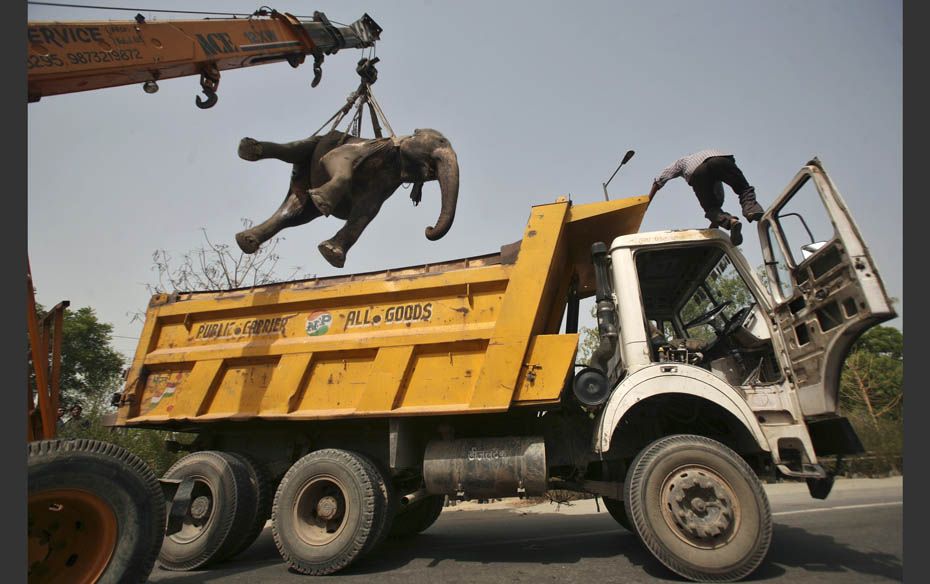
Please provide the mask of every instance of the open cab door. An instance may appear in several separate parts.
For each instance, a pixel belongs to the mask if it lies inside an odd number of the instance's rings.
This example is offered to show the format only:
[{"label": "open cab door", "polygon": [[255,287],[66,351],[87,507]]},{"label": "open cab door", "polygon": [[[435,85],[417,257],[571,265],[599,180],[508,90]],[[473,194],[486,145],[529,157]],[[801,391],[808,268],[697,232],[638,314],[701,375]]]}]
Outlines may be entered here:
[{"label": "open cab door", "polygon": [[774,299],[771,319],[784,342],[788,360],[786,371],[796,382],[801,409],[805,418],[838,414],[840,376],[843,363],[852,343],[870,327],[896,316],[874,262],[844,201],[818,159],[814,158],[801,170],[760,220],[759,233],[767,282]]}]

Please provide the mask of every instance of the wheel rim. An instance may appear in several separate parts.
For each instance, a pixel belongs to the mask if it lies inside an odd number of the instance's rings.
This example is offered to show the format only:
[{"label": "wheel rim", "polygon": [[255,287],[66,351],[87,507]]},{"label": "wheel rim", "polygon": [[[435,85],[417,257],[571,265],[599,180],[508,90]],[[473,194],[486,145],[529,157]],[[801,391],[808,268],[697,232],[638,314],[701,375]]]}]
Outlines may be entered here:
[{"label": "wheel rim", "polygon": [[741,518],[739,500],[730,484],[714,470],[701,465],[684,465],[668,474],[662,484],[660,501],[663,517],[670,530],[681,540],[694,547],[702,549],[714,549],[724,546],[732,540],[738,531]]},{"label": "wheel rim", "polygon": [[293,517],[298,537],[305,543],[312,546],[325,546],[337,539],[345,527],[347,506],[346,501],[346,488],[341,480],[331,475],[318,475],[306,483],[298,494],[294,508]]},{"label": "wheel rim", "polygon": [[173,541],[180,544],[190,544],[208,532],[214,521],[214,510],[215,492],[210,482],[204,476],[193,476],[194,486],[191,493],[191,502],[185,514],[180,531],[168,537]]},{"label": "wheel rim", "polygon": [[52,583],[63,582],[82,584],[96,582],[103,573],[110,561],[116,546],[118,527],[115,513],[108,503],[93,493],[75,489],[60,489],[31,494],[28,503],[28,557],[30,582]]}]

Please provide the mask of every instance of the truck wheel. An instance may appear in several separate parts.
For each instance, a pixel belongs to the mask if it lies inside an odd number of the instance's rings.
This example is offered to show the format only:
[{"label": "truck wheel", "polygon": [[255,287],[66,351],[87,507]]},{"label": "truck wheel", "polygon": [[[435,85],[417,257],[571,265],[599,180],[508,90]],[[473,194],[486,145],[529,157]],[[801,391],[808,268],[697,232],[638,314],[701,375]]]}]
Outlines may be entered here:
[{"label": "truck wheel", "polygon": [[379,505],[383,512],[376,513],[380,520],[375,528],[375,535],[371,538],[360,556],[366,554],[379,545],[389,534],[397,511],[398,501],[395,495],[393,485],[390,480],[385,478],[389,473],[384,472],[379,464],[373,460],[359,453],[354,453],[365,466],[371,481],[376,488],[376,492],[380,497]]},{"label": "truck wheel", "polygon": [[28,446],[28,582],[57,583],[140,583],[148,580],[164,534],[165,508],[162,490],[154,474],[142,460],[123,448],[97,440],[77,439],[32,442]]},{"label": "truck wheel", "polygon": [[250,547],[262,532],[266,523],[270,516],[274,494],[269,473],[261,462],[240,453],[226,453],[236,458],[244,465],[248,474],[248,486],[253,492],[252,496],[256,502],[251,519],[244,531],[240,542],[225,559],[230,559],[243,552]]},{"label": "truck wheel", "polygon": [[605,507],[614,520],[627,530],[636,534],[635,528],[634,528],[629,520],[625,506],[624,501],[603,497],[601,499]]},{"label": "truck wheel", "polygon": [[626,511],[644,544],[659,561],[681,576],[699,582],[729,582],[744,578],[758,567],[768,551],[772,533],[771,515],[768,501],[761,484],[752,470],[741,457],[721,443],[701,436],[689,435],[674,435],[657,440],[642,450],[634,461],[624,483]]},{"label": "truck wheel", "polygon": [[286,473],[277,490],[272,510],[272,526],[275,542],[281,555],[291,568],[303,574],[314,575],[330,574],[343,569],[367,551],[378,538],[378,530],[385,520],[383,516],[387,511],[383,495],[371,474],[370,464],[362,455],[338,449],[325,449],[308,454],[297,461]]},{"label": "truck wheel", "polygon": [[422,500],[417,501],[405,508],[402,508],[395,518],[389,537],[398,538],[413,536],[426,530],[437,520],[443,510],[445,498],[443,495],[430,495]]},{"label": "truck wheel", "polygon": [[165,569],[182,571],[195,569],[227,558],[241,545],[254,516],[256,505],[255,493],[250,482],[248,469],[240,458],[218,451],[202,451],[187,455],[172,466],[164,476],[170,479],[192,479],[194,483],[189,506],[184,517],[181,530],[165,538],[159,557],[159,564]]}]

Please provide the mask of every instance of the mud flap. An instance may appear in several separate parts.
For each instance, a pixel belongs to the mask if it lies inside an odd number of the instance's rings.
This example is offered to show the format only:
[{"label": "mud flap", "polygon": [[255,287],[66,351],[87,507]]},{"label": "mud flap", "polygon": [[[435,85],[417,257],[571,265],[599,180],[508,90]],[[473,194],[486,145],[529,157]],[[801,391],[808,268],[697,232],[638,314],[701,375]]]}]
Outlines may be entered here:
[{"label": "mud flap", "polygon": [[165,536],[167,537],[180,531],[183,524],[183,520],[191,504],[191,496],[195,481],[191,478],[182,480],[174,479],[159,479],[164,495],[166,501],[171,501],[166,524]]},{"label": "mud flap", "polygon": [[831,474],[824,478],[810,478],[806,479],[809,492],[812,498],[823,500],[827,498],[833,488],[835,476]]},{"label": "mud flap", "polygon": [[837,416],[825,419],[807,421],[807,426],[817,457],[836,455],[853,455],[865,453],[865,449],[854,429],[846,417]]}]

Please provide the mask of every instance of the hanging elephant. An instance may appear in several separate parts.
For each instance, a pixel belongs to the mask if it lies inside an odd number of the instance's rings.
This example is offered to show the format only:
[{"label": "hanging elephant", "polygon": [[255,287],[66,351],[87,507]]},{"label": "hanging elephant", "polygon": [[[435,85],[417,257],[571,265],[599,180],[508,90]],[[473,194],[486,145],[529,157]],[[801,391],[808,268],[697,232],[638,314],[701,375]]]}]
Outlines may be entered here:
[{"label": "hanging elephant", "polygon": [[436,240],[445,235],[453,224],[459,189],[459,171],[456,153],[447,139],[437,131],[429,129],[416,129],[413,135],[374,139],[363,139],[335,131],[303,140],[284,144],[257,141],[251,138],[242,138],[238,151],[240,158],[250,161],[272,158],[293,164],[289,191],[280,207],[265,221],[237,234],[236,241],[244,253],[255,253],[262,244],[285,228],[301,225],[319,217],[332,215],[347,222],[331,239],[319,244],[318,249],[325,259],[335,267],[343,267],[347,253],[387,199],[404,183],[412,183],[411,198],[416,206],[421,200],[423,182],[439,180],[442,201],[440,214],[435,225],[426,229],[426,238]]}]

